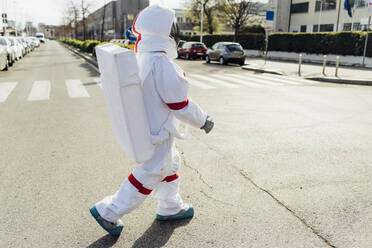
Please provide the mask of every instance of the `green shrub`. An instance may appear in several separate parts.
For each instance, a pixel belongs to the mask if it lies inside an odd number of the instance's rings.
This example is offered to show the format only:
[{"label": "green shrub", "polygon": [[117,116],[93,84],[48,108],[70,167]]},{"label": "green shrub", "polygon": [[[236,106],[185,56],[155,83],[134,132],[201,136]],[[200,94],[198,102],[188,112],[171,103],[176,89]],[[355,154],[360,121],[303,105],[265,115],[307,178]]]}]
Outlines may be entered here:
[{"label": "green shrub", "polygon": [[[85,52],[90,53],[94,56],[96,56],[95,47],[99,45],[107,44],[109,42],[102,42],[95,40],[89,40],[83,41],[72,39],[61,39],[57,40],[59,41],[73,47],[77,48],[82,51]],[[128,49],[131,49],[126,45],[118,43],[117,43],[114,44]]]}]

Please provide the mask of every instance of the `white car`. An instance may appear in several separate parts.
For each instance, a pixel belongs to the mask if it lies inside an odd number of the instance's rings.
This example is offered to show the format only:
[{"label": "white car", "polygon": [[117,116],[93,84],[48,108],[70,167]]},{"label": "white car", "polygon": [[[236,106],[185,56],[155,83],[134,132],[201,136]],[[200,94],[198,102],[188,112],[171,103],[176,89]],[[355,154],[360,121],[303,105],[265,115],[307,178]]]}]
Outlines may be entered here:
[{"label": "white car", "polygon": [[29,37],[29,38],[32,42],[34,47],[39,47],[40,46],[40,42],[39,39],[38,39],[35,37]]},{"label": "white car", "polygon": [[20,60],[23,57],[22,52],[22,48],[23,48],[17,41],[14,37],[6,37],[10,42],[15,52],[16,58],[16,60]]},{"label": "white car", "polygon": [[46,40],[43,33],[36,33],[36,37],[41,43],[45,43],[46,41]]}]

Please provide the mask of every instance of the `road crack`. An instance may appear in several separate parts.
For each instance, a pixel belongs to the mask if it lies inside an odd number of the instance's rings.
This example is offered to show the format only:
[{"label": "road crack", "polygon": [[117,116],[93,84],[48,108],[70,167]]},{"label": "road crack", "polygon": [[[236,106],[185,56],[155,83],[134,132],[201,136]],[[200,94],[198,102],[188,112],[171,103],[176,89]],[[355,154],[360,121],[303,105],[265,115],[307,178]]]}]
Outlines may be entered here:
[{"label": "road crack", "polygon": [[231,206],[236,207],[237,207],[236,205],[223,201],[213,197],[214,196],[211,196],[202,190],[200,192],[206,197],[209,199],[222,204]]},{"label": "road crack", "polygon": [[194,171],[198,176],[200,181],[210,189],[212,190],[213,188],[203,177],[202,173],[200,173],[198,169],[195,168],[188,164],[185,158],[184,153],[184,152],[179,149],[180,148],[176,148],[180,150],[180,153],[182,161],[184,166]]},{"label": "road crack", "polygon": [[269,191],[255,183],[244,171],[240,169],[239,171],[240,175],[241,175],[259,190],[264,192],[270,196],[271,198],[288,211],[295,217],[305,226],[309,229],[320,239],[327,245],[333,248],[337,248],[333,244],[322,235],[319,231],[315,229],[303,219],[298,215],[296,214],[294,210],[290,209],[285,203],[281,201]]}]

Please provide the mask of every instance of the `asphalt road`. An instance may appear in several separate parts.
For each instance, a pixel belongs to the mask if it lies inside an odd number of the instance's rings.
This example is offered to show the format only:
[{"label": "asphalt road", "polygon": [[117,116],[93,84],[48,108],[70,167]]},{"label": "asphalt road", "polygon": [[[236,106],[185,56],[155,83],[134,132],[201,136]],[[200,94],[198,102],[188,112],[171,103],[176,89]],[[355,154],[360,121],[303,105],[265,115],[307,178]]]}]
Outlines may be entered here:
[{"label": "asphalt road", "polygon": [[87,63],[55,41],[51,41],[14,65],[9,71],[0,73],[0,247],[345,247],[372,247],[372,87],[327,84],[269,75],[260,75],[241,70],[238,66],[208,65],[201,61],[177,61],[186,72],[191,84],[190,94],[215,120],[217,126],[209,136],[198,130],[192,130],[190,140],[176,142],[183,159],[181,193],[185,201],[194,203],[196,214],[192,220],[161,224],[155,220],[156,201],[150,196],[142,206],[123,219],[126,228],[117,240],[107,235],[90,216],[89,207],[103,197],[116,191],[135,165],[121,150],[115,140],[97,72]]}]

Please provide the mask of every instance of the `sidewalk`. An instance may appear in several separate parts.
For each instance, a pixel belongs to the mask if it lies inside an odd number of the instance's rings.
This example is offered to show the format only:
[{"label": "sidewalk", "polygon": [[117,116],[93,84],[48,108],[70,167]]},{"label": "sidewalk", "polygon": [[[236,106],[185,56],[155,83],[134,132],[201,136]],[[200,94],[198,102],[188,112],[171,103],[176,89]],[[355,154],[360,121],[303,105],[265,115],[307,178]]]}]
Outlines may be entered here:
[{"label": "sidewalk", "polygon": [[[326,75],[325,77],[322,73],[322,65],[312,64],[303,63],[301,69],[301,77],[308,79],[327,82],[340,83],[355,84],[372,85],[372,69],[357,68],[345,67],[340,67],[338,73],[338,77],[335,77],[335,65],[327,65],[325,73]],[[260,58],[246,58],[246,66],[243,66],[243,69],[250,70],[258,72],[263,72],[277,74],[281,75],[298,76],[298,63],[282,61],[267,60],[266,65],[264,65],[264,59]]]}]

